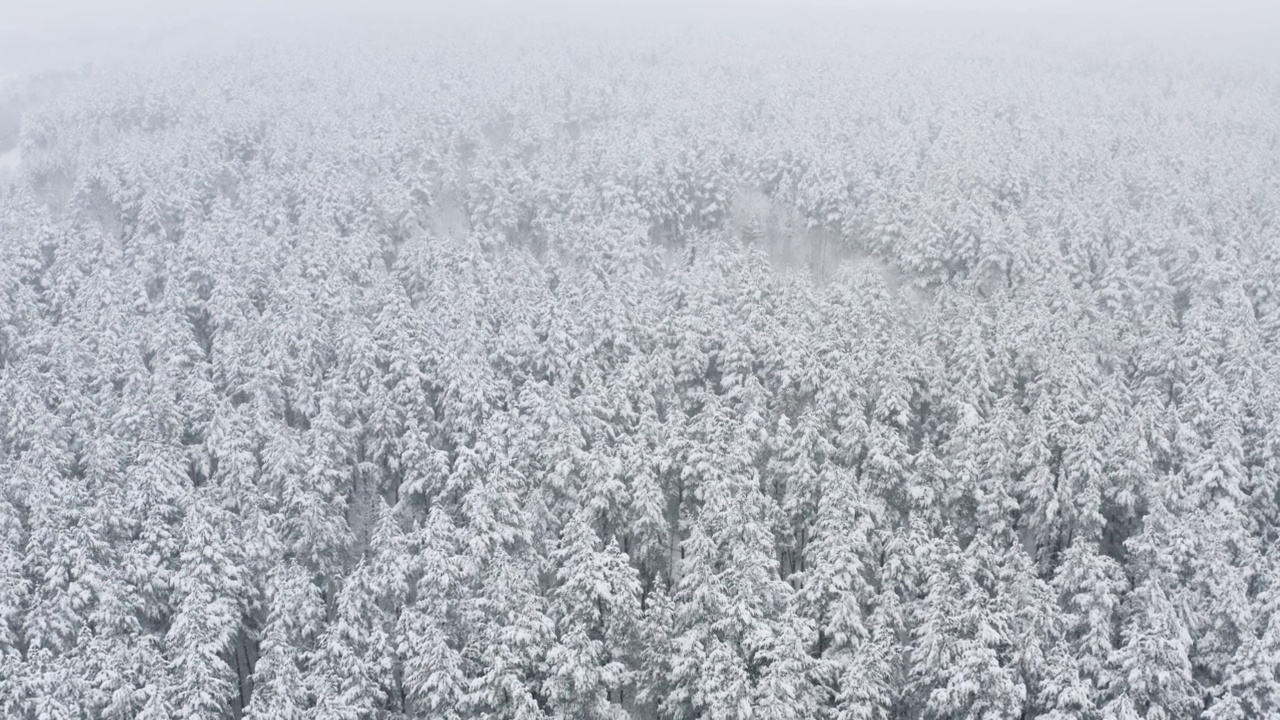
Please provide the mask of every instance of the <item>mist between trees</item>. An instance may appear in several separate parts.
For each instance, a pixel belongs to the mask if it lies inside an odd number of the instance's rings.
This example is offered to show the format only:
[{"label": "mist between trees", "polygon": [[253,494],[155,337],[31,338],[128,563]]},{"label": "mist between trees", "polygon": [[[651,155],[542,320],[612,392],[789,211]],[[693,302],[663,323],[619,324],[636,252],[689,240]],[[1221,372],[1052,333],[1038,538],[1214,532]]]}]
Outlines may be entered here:
[{"label": "mist between trees", "polygon": [[685,18],[363,26],[160,47],[56,72],[23,72],[0,85],[0,716],[15,718],[419,718],[1244,719],[1280,714],[1280,241],[1280,70],[1273,47],[1186,41],[1033,19],[960,22],[890,14],[725,12]]}]

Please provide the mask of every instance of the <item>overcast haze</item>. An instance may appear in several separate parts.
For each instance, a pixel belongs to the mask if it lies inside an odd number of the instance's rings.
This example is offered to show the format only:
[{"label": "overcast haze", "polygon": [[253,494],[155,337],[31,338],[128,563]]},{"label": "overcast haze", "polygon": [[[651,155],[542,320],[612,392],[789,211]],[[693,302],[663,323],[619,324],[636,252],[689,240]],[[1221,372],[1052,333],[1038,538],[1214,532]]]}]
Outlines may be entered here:
[{"label": "overcast haze", "polygon": [[210,37],[226,39],[250,33],[297,31],[300,25],[340,26],[344,22],[396,23],[396,18],[427,19],[440,11],[468,18],[472,26],[499,15],[625,17],[638,14],[668,22],[707,12],[798,13],[880,11],[900,13],[926,23],[950,16],[997,19],[1004,17],[1056,18],[1085,30],[1102,26],[1120,32],[1143,34],[1176,32],[1229,42],[1238,37],[1250,41],[1280,36],[1280,4],[1255,0],[1166,0],[1161,2],[1134,0],[712,0],[632,2],[566,0],[525,2],[506,0],[454,1],[414,3],[401,0],[225,0],[114,0],[102,3],[89,0],[8,0],[0,17],[0,77],[20,71],[79,68],[84,62],[114,57],[157,44],[161,39],[201,42]]},{"label": "overcast haze", "polygon": [[0,712],[0,719],[41,720],[1243,720],[1280,718],[1280,34],[1267,4],[1173,2],[475,2],[0,2]]},{"label": "overcast haze", "polygon": [[[254,18],[263,16],[314,17],[350,15],[425,14],[444,8],[470,7],[482,12],[517,6],[524,12],[575,7],[573,3],[536,1],[525,3],[406,2],[402,0],[319,0],[313,3],[302,0],[230,0],[221,3],[215,0],[109,0],[101,3],[88,0],[8,0],[0,17],[0,27],[46,39],[59,39],[89,31],[119,33],[132,36],[152,29],[194,19]],[[1144,18],[1156,23],[1174,18],[1238,22],[1248,20],[1274,22],[1280,15],[1277,4],[1260,0],[1148,0],[703,0],[692,2],[623,2],[604,0],[592,3],[577,3],[576,7],[590,7],[594,12],[650,7],[675,14],[691,5],[708,7],[749,6],[796,8],[887,9],[913,11],[935,11],[1045,13],[1094,16],[1101,19]]]}]

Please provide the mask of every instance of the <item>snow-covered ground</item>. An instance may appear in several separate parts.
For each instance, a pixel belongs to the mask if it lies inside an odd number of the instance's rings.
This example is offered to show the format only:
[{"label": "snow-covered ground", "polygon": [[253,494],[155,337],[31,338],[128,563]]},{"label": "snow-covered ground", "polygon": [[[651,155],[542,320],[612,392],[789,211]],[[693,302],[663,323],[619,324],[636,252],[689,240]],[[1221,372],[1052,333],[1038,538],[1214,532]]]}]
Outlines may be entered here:
[{"label": "snow-covered ground", "polygon": [[20,154],[18,148],[14,148],[0,155],[0,183],[6,180],[16,173],[20,163]]},{"label": "snow-covered ground", "polygon": [[[8,147],[17,139],[9,133],[16,129],[16,124],[11,125],[6,122],[12,118],[0,116],[0,186],[7,185],[16,173],[20,160],[20,154],[17,147]],[[12,112],[12,106],[6,106],[4,102],[5,95],[8,90],[18,79],[18,74],[0,69],[0,113]]]}]

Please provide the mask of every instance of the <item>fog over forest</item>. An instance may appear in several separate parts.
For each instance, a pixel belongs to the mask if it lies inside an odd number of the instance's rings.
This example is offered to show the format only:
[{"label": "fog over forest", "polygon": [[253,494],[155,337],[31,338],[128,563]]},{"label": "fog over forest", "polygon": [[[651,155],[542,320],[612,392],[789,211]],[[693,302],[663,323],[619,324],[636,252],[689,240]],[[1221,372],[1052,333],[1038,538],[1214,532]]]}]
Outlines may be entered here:
[{"label": "fog over forest", "polygon": [[201,2],[18,3],[0,11],[0,717],[20,719],[627,720],[1246,720],[1280,715],[1280,12],[1259,4],[959,0],[594,3]]}]

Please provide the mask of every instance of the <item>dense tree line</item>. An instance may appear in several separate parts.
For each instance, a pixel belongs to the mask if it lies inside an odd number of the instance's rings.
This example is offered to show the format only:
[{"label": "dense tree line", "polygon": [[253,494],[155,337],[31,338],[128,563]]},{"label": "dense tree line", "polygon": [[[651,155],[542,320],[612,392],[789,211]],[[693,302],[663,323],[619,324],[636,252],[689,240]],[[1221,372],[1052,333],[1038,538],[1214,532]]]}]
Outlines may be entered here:
[{"label": "dense tree line", "polygon": [[1280,714],[1280,76],[1272,56],[1121,36],[843,17],[842,21],[705,19],[680,25],[537,26],[466,32],[414,27],[154,54],[60,78],[57,93],[22,114],[19,176],[0,198],[0,711],[13,718],[858,718],[1244,719]]}]

